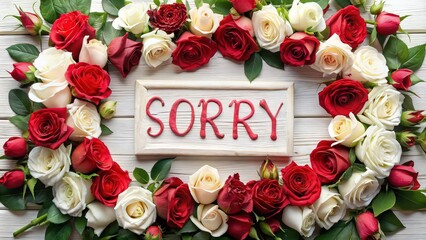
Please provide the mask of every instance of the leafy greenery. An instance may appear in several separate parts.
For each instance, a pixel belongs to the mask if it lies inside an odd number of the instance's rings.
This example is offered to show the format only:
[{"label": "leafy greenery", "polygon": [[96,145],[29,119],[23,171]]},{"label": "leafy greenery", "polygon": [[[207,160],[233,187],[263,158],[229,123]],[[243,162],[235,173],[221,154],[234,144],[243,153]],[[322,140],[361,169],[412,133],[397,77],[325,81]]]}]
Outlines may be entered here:
[{"label": "leafy greenery", "polygon": [[22,189],[8,189],[0,185],[0,203],[1,203],[7,208],[12,211],[19,210],[24,210],[26,205],[26,203],[23,197],[23,194]]},{"label": "leafy greenery", "polygon": [[393,212],[394,211],[389,210],[379,215],[378,218],[380,225],[381,230],[386,234],[392,233],[396,232],[405,228],[405,226],[404,226]]},{"label": "leafy greenery", "polygon": [[46,230],[45,235],[45,240],[67,240],[70,238],[72,231],[72,227],[70,222],[65,222],[67,223],[59,224],[49,224]]},{"label": "leafy greenery", "polygon": [[11,118],[10,116],[9,121],[19,129],[23,131],[27,131],[28,129],[28,123],[30,115],[24,116],[17,115],[12,117]]},{"label": "leafy greenery", "polygon": [[394,190],[396,197],[395,209],[406,210],[417,210],[426,209],[426,190],[404,190],[400,189],[396,190],[397,189]]},{"label": "leafy greenery", "polygon": [[336,0],[337,4],[342,8],[346,7],[347,6],[351,5],[353,4],[349,1],[351,0]]},{"label": "leafy greenery", "polygon": [[329,0],[300,0],[300,2],[305,3],[310,2],[314,2],[318,4],[323,9],[325,9],[329,3]]},{"label": "leafy greenery", "polygon": [[156,182],[164,180],[167,176],[171,168],[172,162],[173,162],[173,158],[167,158],[165,159],[159,160],[159,161],[155,163],[151,170],[151,179]]},{"label": "leafy greenery", "polygon": [[101,123],[100,125],[102,133],[101,132],[101,136],[109,135],[113,133],[113,131],[105,125]]},{"label": "leafy greenery", "polygon": [[339,239],[358,240],[360,239],[357,232],[355,225],[354,220],[352,220],[348,222],[340,221],[337,223],[331,228],[326,232],[323,233],[316,238],[316,240],[324,240]]},{"label": "leafy greenery", "polygon": [[412,70],[413,71],[417,71],[422,66],[425,56],[426,44],[424,44],[422,45],[416,46],[412,48],[408,49],[408,56],[406,60],[402,65],[401,68],[407,68]]},{"label": "leafy greenery", "polygon": [[213,12],[218,13],[216,14],[227,15],[231,12],[230,11],[231,7],[232,9],[232,3],[230,1],[226,0],[217,0],[212,8]]},{"label": "leafy greenery", "polygon": [[375,197],[372,203],[373,212],[376,217],[382,213],[386,211],[391,209],[395,204],[396,200],[396,197],[394,191],[390,188],[387,190],[383,188],[379,194]]},{"label": "leafy greenery", "polygon": [[142,184],[146,184],[148,183],[150,179],[149,175],[144,169],[140,168],[135,168],[133,172],[133,175],[138,182]]},{"label": "leafy greenery", "polygon": [[20,89],[13,89],[9,91],[9,103],[12,110],[14,112],[19,115],[24,116],[25,116],[29,115],[32,111],[32,104],[26,92]]},{"label": "leafy greenery", "polygon": [[102,0],[102,6],[105,12],[113,16],[118,16],[118,13],[119,9],[125,6],[125,0]]},{"label": "leafy greenery", "polygon": [[284,64],[281,59],[279,52],[275,53],[273,53],[267,50],[261,48],[260,55],[265,62],[270,66],[279,69],[284,69]]},{"label": "leafy greenery", "polygon": [[102,38],[105,43],[105,44],[109,45],[112,40],[117,37],[123,36],[125,34],[125,30],[116,30],[116,29],[112,27],[112,23],[113,22],[110,21],[106,22],[103,28],[102,34]]},{"label": "leafy greenery", "polygon": [[93,12],[89,14],[89,23],[96,31],[97,38],[101,35],[101,31],[105,24],[107,20],[108,14],[104,12]]},{"label": "leafy greenery", "polygon": [[385,56],[387,64],[389,68],[389,69],[394,70],[399,69],[401,66],[407,59],[409,55],[409,51],[407,45],[401,40],[394,36],[391,36],[385,46],[383,50],[383,55]]},{"label": "leafy greenery", "polygon": [[262,59],[259,53],[255,52],[250,57],[244,64],[244,71],[246,76],[250,82],[251,82],[260,75],[262,68]]},{"label": "leafy greenery", "polygon": [[87,225],[87,221],[86,217],[82,216],[83,217],[74,218],[74,224],[75,228],[80,235],[82,235]]},{"label": "leafy greenery", "polygon": [[8,53],[12,59],[18,62],[32,62],[37,58],[40,53],[40,52],[37,48],[37,47],[31,44],[15,44],[5,49],[9,52]]},{"label": "leafy greenery", "polygon": [[52,204],[49,209],[48,212],[47,220],[52,223],[57,224],[61,224],[67,222],[70,218],[71,220],[71,216],[63,214],[60,211],[56,206],[55,204]]},{"label": "leafy greenery", "polygon": [[41,0],[40,5],[40,11],[45,21],[49,23],[53,23],[61,14],[77,10],[88,16],[90,12],[91,0]]}]

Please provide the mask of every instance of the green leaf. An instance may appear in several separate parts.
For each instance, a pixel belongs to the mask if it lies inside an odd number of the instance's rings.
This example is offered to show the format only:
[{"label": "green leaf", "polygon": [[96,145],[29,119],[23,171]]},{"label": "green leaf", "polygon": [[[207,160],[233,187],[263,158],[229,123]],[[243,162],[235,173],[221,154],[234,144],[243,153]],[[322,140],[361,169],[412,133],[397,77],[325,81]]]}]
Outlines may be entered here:
[{"label": "green leaf", "polygon": [[116,29],[112,27],[112,22],[110,21],[108,22],[106,22],[103,29],[102,36],[103,39],[107,46],[108,45],[109,45],[112,40],[117,37],[124,36],[125,32],[125,30],[124,29],[120,30],[116,30]]},{"label": "green leaf", "polygon": [[57,224],[61,224],[68,221],[70,218],[71,220],[71,216],[63,214],[60,211],[55,205],[56,204],[52,204],[49,209],[48,212],[47,220],[52,223]]},{"label": "green leaf", "polygon": [[150,183],[147,187],[147,190],[151,191],[153,194],[155,192],[157,187],[157,183],[155,182]]},{"label": "green leaf", "polygon": [[58,224],[49,224],[46,230],[45,235],[45,240],[67,240],[70,238],[72,231],[72,227],[69,221],[68,223]]},{"label": "green leaf", "polygon": [[125,6],[125,0],[102,0],[102,6],[104,10],[104,11],[113,16],[118,16],[118,12],[121,8]]},{"label": "green leaf", "polygon": [[376,40],[377,36],[377,30],[375,26],[372,30],[371,35],[370,33],[370,38],[369,43],[371,44]]},{"label": "green leaf", "polygon": [[216,14],[227,15],[230,13],[230,10],[233,6],[231,2],[227,0],[217,0],[215,3],[213,9],[212,7],[213,12],[218,13]]},{"label": "green leaf", "polygon": [[101,123],[100,125],[102,133],[101,132],[101,136],[109,135],[113,133],[114,132],[105,125]]},{"label": "green leaf", "polygon": [[425,82],[424,80],[420,79],[417,75],[413,74],[410,76],[410,77],[412,84],[413,85],[417,84],[421,82]]},{"label": "green leaf", "polygon": [[192,237],[192,240],[206,240],[210,239],[210,234],[206,232],[202,231],[201,231],[197,233]]},{"label": "green leaf", "polygon": [[351,5],[353,4],[349,1],[351,0],[336,0],[337,4],[342,8],[346,7],[347,6]]},{"label": "green leaf", "polygon": [[40,5],[40,10],[41,14],[45,20],[49,23],[53,23],[61,14],[71,12],[77,10],[88,16],[90,12],[91,0],[41,0]]},{"label": "green leaf", "polygon": [[37,48],[37,47],[31,44],[16,44],[11,46],[6,49],[12,59],[18,62],[32,62],[39,56],[40,52]]},{"label": "green leaf", "polygon": [[417,210],[426,209],[426,196],[425,194],[426,190],[404,190],[400,189],[396,190],[397,189],[394,190],[396,197],[396,199],[395,208],[401,210]]},{"label": "green leaf", "polygon": [[88,227],[87,229],[86,227],[81,236],[81,238],[83,240],[92,240],[97,239],[97,235],[95,235],[94,230],[93,228]]},{"label": "green leaf", "polygon": [[30,115],[26,116],[23,116],[17,115],[10,118],[9,117],[9,121],[19,129],[23,131],[27,131],[28,129],[28,123]]},{"label": "green leaf", "polygon": [[33,198],[35,199],[35,192],[34,194],[35,187],[38,181],[36,178],[32,178],[28,180],[27,183],[26,183],[30,191],[30,194],[31,192]]},{"label": "green leaf", "polygon": [[117,235],[119,230],[119,226],[117,221],[114,221],[105,228],[101,234],[100,237],[103,238],[110,236],[115,236]]},{"label": "green leaf", "polygon": [[269,66],[280,69],[284,69],[284,64],[281,59],[280,54],[279,52],[275,53],[273,53],[267,50],[263,49],[261,49],[260,54],[262,58]]},{"label": "green leaf", "polygon": [[407,60],[402,64],[401,68],[407,68],[412,70],[413,71],[417,71],[422,65],[425,58],[426,48],[426,44],[421,45],[417,46],[416,46],[412,48],[408,49],[409,52]]},{"label": "green leaf", "polygon": [[393,190],[389,188],[388,190],[382,189],[380,193],[375,197],[372,203],[373,212],[376,217],[382,213],[386,211],[391,209],[395,204],[396,200],[396,198],[395,194]]},{"label": "green leaf", "polygon": [[283,231],[279,231],[276,233],[275,234],[282,239],[289,240],[296,240],[303,239],[299,233],[295,230],[287,226],[282,224],[281,228],[282,228]]},{"label": "green leaf", "polygon": [[133,172],[133,175],[138,182],[142,184],[146,184],[148,183],[150,179],[149,175],[144,169],[140,168],[135,168]]},{"label": "green leaf", "polygon": [[74,224],[75,228],[80,235],[82,235],[87,225],[87,220],[83,215],[82,217],[74,218]]},{"label": "green leaf", "polygon": [[52,187],[47,187],[47,188],[39,181],[38,181],[35,187],[35,192],[34,190],[35,196],[35,198],[32,197],[34,196],[27,195],[26,197],[26,201],[38,204],[48,203],[52,201],[53,197],[52,191]]},{"label": "green leaf", "polygon": [[349,157],[351,165],[353,165],[355,163],[356,159],[355,148],[351,148],[349,153]]},{"label": "green leaf", "polygon": [[394,211],[389,210],[379,215],[378,218],[380,225],[381,230],[386,234],[394,233],[405,228],[405,227],[393,212]]},{"label": "green leaf", "polygon": [[32,105],[27,93],[24,91],[20,89],[13,89],[9,91],[9,103],[12,110],[14,112],[19,115],[24,116],[25,116],[29,115],[32,111]]},{"label": "green leaf", "polygon": [[167,159],[162,159],[155,163],[151,170],[151,179],[156,182],[164,180],[167,176],[171,168],[172,162],[173,162],[173,158],[165,158]]},{"label": "green leaf", "polygon": [[325,9],[329,3],[329,0],[302,0],[299,2],[305,3],[310,2],[314,2],[318,4],[323,9]]},{"label": "green leaf", "polygon": [[81,177],[86,180],[90,180],[95,177],[99,175],[96,173],[88,174],[78,173],[80,177]]},{"label": "green leaf", "polygon": [[345,223],[344,221],[340,221],[327,231],[323,233],[316,238],[316,240],[335,240],[339,239],[354,240],[358,240],[360,239],[357,232],[355,225],[354,220]]},{"label": "green leaf", "polygon": [[389,69],[394,70],[399,69],[404,62],[406,61],[409,55],[409,51],[407,45],[401,40],[394,36],[391,36],[385,46],[383,50],[383,55],[385,56]]},{"label": "green leaf", "polygon": [[14,211],[19,210],[24,210],[26,204],[24,198],[22,197],[23,191],[22,193],[22,188],[14,189],[7,189],[4,187],[0,185],[0,201],[4,206],[10,210]]},{"label": "green leaf", "polygon": [[203,0],[194,0],[195,4],[196,7],[199,8],[202,6],[203,2]]},{"label": "green leaf", "polygon": [[197,226],[190,220],[189,220],[177,233],[178,234],[191,233],[195,232],[199,230]]},{"label": "green leaf", "polygon": [[116,239],[119,240],[138,240],[140,239],[138,235],[126,229],[120,229],[118,235]]},{"label": "green leaf", "polygon": [[257,77],[260,75],[262,68],[262,59],[259,53],[255,52],[257,53],[253,53],[250,57],[244,64],[244,71],[246,76],[251,83],[256,77]]},{"label": "green leaf", "polygon": [[160,0],[154,0],[154,4],[158,7],[160,7],[161,3]]},{"label": "green leaf", "polygon": [[415,109],[412,98],[410,98],[412,97],[406,94],[401,94],[405,97],[402,105],[404,111],[412,110],[414,111]]},{"label": "green leaf", "polygon": [[106,22],[108,15],[107,13],[103,12],[93,12],[89,14],[89,23],[97,32],[103,28]]}]

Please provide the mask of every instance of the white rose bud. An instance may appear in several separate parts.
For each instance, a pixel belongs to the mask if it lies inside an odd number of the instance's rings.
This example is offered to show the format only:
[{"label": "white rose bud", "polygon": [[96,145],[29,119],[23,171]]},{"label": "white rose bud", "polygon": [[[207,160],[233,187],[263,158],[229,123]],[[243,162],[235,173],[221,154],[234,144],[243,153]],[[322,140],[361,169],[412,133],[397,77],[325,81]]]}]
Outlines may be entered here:
[{"label": "white rose bud", "polygon": [[150,225],[156,221],[156,207],[153,201],[151,192],[139,186],[130,186],[129,188],[120,194],[119,194],[116,206],[114,208],[117,219],[119,226],[129,230],[137,234],[142,234]]},{"label": "white rose bud", "polygon": [[74,64],[75,62],[72,57],[72,53],[61,50],[51,47],[41,52],[39,56],[35,60],[33,64],[37,70],[34,75],[44,83],[48,83],[53,81],[60,82],[66,82],[65,73],[67,70],[69,65]]},{"label": "white rose bud", "polygon": [[323,11],[321,7],[315,2],[300,3],[300,0],[294,0],[292,6],[289,11],[288,17],[292,27],[297,31],[302,31],[302,32],[306,31],[315,32],[322,32],[326,27],[325,21],[323,17]]},{"label": "white rose bud", "polygon": [[289,227],[297,231],[304,237],[310,237],[313,233],[315,229],[315,215],[311,208],[306,206],[302,207],[288,205],[290,206],[285,207],[283,211],[282,218],[282,222]]},{"label": "white rose bud", "polygon": [[124,29],[128,32],[138,35],[142,34],[146,30],[148,30],[149,17],[147,13],[149,7],[147,3],[144,2],[140,3],[132,3],[125,6],[119,10],[118,14],[118,18],[115,19],[112,24],[113,27],[118,30]]},{"label": "white rose bud", "polygon": [[214,237],[219,237],[226,233],[228,226],[227,221],[228,217],[223,211],[219,209],[218,205],[211,204],[207,205],[200,204],[197,208],[197,218],[193,216],[190,216],[191,221],[202,231],[210,233]]},{"label": "white rose bud", "polygon": [[98,138],[101,134],[101,129],[100,125],[101,119],[96,107],[94,104],[81,100],[75,99],[74,103],[67,106],[68,111],[69,115],[67,119],[67,124],[74,129],[70,137],[71,140],[76,141],[83,141],[85,137],[93,137]]},{"label": "white rose bud", "polygon": [[66,149],[63,143],[58,149],[54,150],[49,148],[43,147],[37,147],[33,148],[29,154],[28,161],[27,165],[31,175],[35,178],[40,180],[44,185],[48,186],[52,186],[60,180],[70,169],[71,162],[70,157],[72,146],[73,145],[69,145]]},{"label": "white rose bud", "polygon": [[99,107],[99,112],[102,118],[106,119],[110,119],[114,117],[116,110],[116,106],[117,102],[115,101],[109,101],[102,103]]},{"label": "white rose bud", "polygon": [[170,59],[173,51],[177,47],[171,40],[174,36],[174,34],[168,34],[161,30],[155,30],[146,34],[142,35],[143,41],[143,47],[142,54],[144,58],[147,65],[154,68],[158,66],[162,63]]},{"label": "white rose bud", "polygon": [[370,126],[367,130],[363,141],[359,142],[355,149],[356,154],[358,159],[365,164],[368,169],[370,169],[376,173],[376,177],[380,179],[389,176],[390,172],[394,165],[399,163],[401,158],[402,150],[401,146],[396,139],[395,132],[391,131],[387,131],[381,127],[375,126]]},{"label": "white rose bud", "polygon": [[63,214],[67,214],[74,217],[81,217],[83,211],[86,207],[88,203],[93,202],[94,198],[90,190],[91,182],[90,180],[86,180],[77,174],[73,172],[67,172],[62,179],[53,186],[53,202],[56,206]]},{"label": "white rose bud", "polygon": [[358,141],[360,141],[363,137],[365,132],[365,128],[362,123],[357,120],[353,113],[350,113],[350,119],[343,115],[336,115],[330,123],[328,128],[329,134],[331,138],[336,141],[332,146],[339,144],[341,144],[348,147],[352,147],[356,145]]},{"label": "white rose bud", "polygon": [[85,216],[87,220],[87,226],[91,227],[93,228],[96,235],[99,236],[106,227],[110,224],[116,220],[115,212],[113,208],[109,207],[106,206],[99,202],[95,201],[87,205],[88,211]]},{"label": "white rose bud", "polygon": [[190,31],[195,35],[200,36],[204,36],[210,38],[219,26],[219,24],[223,17],[222,15],[213,13],[211,9],[209,4],[203,3],[201,7],[197,8],[198,7],[193,7],[189,12],[190,20],[191,18],[190,25]]},{"label": "white rose bud", "polygon": [[36,83],[30,86],[30,90],[28,94],[29,98],[34,102],[41,103],[48,108],[63,108],[71,102],[71,97],[72,97],[70,88],[68,86],[68,82],[63,82],[53,81],[48,83]]},{"label": "white rose bud", "polygon": [[85,62],[94,65],[99,65],[102,69],[107,63],[108,59],[107,50],[107,46],[105,45],[100,41],[96,39],[93,39],[88,42],[87,41],[89,36],[85,36],[83,40],[83,44],[80,53],[79,58],[79,62]]},{"label": "white rose bud", "polygon": [[221,183],[219,173],[217,169],[207,165],[205,165],[199,169],[199,170],[189,177],[189,182],[188,184],[190,192],[192,196],[197,203],[204,204],[209,204],[215,201],[221,188],[223,187],[223,183]]},{"label": "white rose bud", "polygon": [[346,206],[341,196],[335,189],[331,189],[324,185],[321,190],[321,194],[319,199],[311,206],[315,214],[316,223],[322,228],[329,229],[336,223],[342,219],[345,215],[346,211]]}]

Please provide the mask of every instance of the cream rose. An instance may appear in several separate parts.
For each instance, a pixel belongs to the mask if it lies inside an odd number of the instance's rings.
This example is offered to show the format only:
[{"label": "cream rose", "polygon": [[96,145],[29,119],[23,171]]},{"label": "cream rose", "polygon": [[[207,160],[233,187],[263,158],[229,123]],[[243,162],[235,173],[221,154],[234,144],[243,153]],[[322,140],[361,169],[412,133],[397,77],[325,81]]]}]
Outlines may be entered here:
[{"label": "cream rose", "polygon": [[127,229],[137,234],[142,234],[150,225],[156,221],[156,207],[153,201],[151,192],[139,186],[130,186],[128,189],[121,193],[118,197],[117,203],[114,209],[117,219],[119,225],[125,229]]},{"label": "cream rose", "polygon": [[96,235],[99,236],[106,227],[110,224],[116,220],[114,208],[108,207],[99,202],[95,201],[87,205],[88,211],[85,216],[87,220],[87,226],[91,227],[93,228]]},{"label": "cream rose", "polygon": [[390,172],[394,165],[399,163],[401,158],[402,150],[401,146],[396,139],[395,132],[391,131],[387,131],[381,127],[375,126],[370,126],[366,131],[365,137],[363,141],[359,142],[355,149],[356,154],[358,159],[366,165],[366,167],[376,173],[376,177],[380,179],[389,176]]},{"label": "cream rose", "polygon": [[228,226],[227,221],[228,217],[223,211],[219,209],[218,205],[211,204],[207,205],[200,204],[197,208],[197,218],[193,216],[190,217],[191,221],[202,231],[210,233],[214,237],[219,237],[226,233]]},{"label": "cream rose", "polygon": [[336,115],[330,123],[328,128],[329,134],[331,138],[336,141],[332,146],[339,144],[341,144],[348,147],[352,147],[356,145],[358,141],[360,141],[363,137],[365,132],[365,128],[362,123],[359,122],[354,115],[355,114],[350,113],[350,119],[343,115]]},{"label": "cream rose", "polygon": [[289,11],[288,16],[290,22],[292,27],[297,31],[302,31],[302,32],[306,31],[315,32],[322,32],[326,27],[325,21],[323,17],[323,11],[321,7],[315,2],[300,3],[300,0],[294,0],[292,6]]},{"label": "cream rose", "polygon": [[112,24],[113,28],[119,30],[124,29],[128,32],[130,32],[136,35],[139,35],[148,30],[149,17],[147,13],[149,7],[147,3],[143,2],[139,3],[132,3],[125,6],[119,10],[118,14],[118,18],[115,19]]},{"label": "cream rose", "polygon": [[291,205],[284,208],[282,216],[282,222],[289,227],[297,231],[304,237],[310,237],[313,233],[315,229],[315,215],[312,209],[306,206],[302,207],[292,206]]},{"label": "cream rose", "polygon": [[89,36],[85,36],[83,40],[83,44],[80,53],[79,58],[79,62],[85,62],[94,65],[98,65],[102,68],[105,66],[108,60],[107,50],[107,46],[105,45],[100,41],[96,39],[93,39],[88,42],[87,41]]},{"label": "cream rose", "polygon": [[44,147],[37,147],[33,148],[29,154],[28,161],[27,165],[31,175],[33,177],[40,180],[44,185],[49,186],[54,186],[70,169],[71,162],[70,157],[72,146],[73,145],[69,145],[66,149],[64,145],[62,145],[57,149],[55,150]]},{"label": "cream rose", "polygon": [[363,172],[355,170],[354,171],[349,179],[341,181],[338,185],[338,189],[344,200],[346,205],[349,209],[360,209],[364,207],[369,205],[376,195],[379,193],[381,184],[378,181],[373,171],[367,169],[367,171]]},{"label": "cream rose", "polygon": [[161,30],[155,30],[146,34],[142,35],[143,41],[143,45],[142,54],[148,66],[155,68],[164,62],[171,58],[172,53],[176,46],[171,40],[174,36],[174,34],[168,34]]},{"label": "cream rose", "polygon": [[193,7],[189,12],[190,20],[191,18],[190,25],[190,31],[195,35],[200,36],[204,36],[210,38],[219,26],[219,24],[223,17],[222,15],[213,13],[211,9],[209,4],[203,3],[201,7],[197,8],[198,7]]},{"label": "cream rose", "polygon": [[350,68],[353,63],[354,56],[349,45],[342,42],[337,34],[333,34],[329,39],[324,42],[321,42],[318,50],[316,54],[316,58],[315,62],[311,67],[316,70],[323,73],[324,77],[325,76],[333,74],[337,74]]},{"label": "cream rose", "polygon": [[96,107],[94,104],[81,100],[75,99],[74,103],[67,106],[69,115],[67,119],[67,124],[73,128],[74,130],[69,138],[74,141],[83,141],[84,138],[88,136],[98,138],[101,134],[101,130],[100,123],[101,119]]},{"label": "cream rose", "polygon": [[387,83],[386,76],[387,78],[389,70],[387,66],[385,57],[374,48],[370,46],[360,46],[354,53],[354,62],[352,65],[352,67],[344,71],[344,75],[352,79],[357,80],[361,82],[370,82],[374,83],[378,85],[383,85]]},{"label": "cream rose", "polygon": [[371,91],[368,96],[368,100],[365,104],[363,108],[358,115],[361,122],[371,125],[377,125],[386,129],[391,130],[395,127],[399,125],[402,113],[402,105],[404,100],[404,96],[391,85],[385,85],[381,86],[374,87]]},{"label": "cream rose", "polygon": [[53,81],[48,83],[36,83],[30,86],[30,90],[28,94],[29,98],[34,102],[41,103],[48,108],[63,108],[71,102],[71,91],[68,86],[68,82],[63,82]]},{"label": "cream rose", "polygon": [[346,211],[346,206],[341,196],[335,189],[331,189],[324,185],[321,190],[321,194],[319,199],[311,206],[315,214],[316,223],[322,228],[329,229],[336,223],[342,219],[345,215]]},{"label": "cream rose", "polygon": [[188,184],[190,192],[192,196],[197,203],[204,204],[209,204],[213,202],[217,199],[218,194],[223,185],[221,182],[218,170],[217,169],[207,165],[205,165],[199,169],[199,170],[189,177],[189,182]]},{"label": "cream rose", "polygon": [[91,182],[90,180],[85,180],[79,175],[73,172],[67,172],[62,179],[53,186],[53,202],[56,206],[63,214],[67,214],[74,217],[81,217],[83,211],[86,207],[88,203],[93,202],[94,198],[90,190]]},{"label": "cream rose", "polygon": [[285,21],[278,13],[277,9],[271,5],[266,5],[261,10],[253,12],[252,20],[254,31],[255,36],[257,41],[261,47],[272,52],[277,52],[280,50],[280,46],[283,41],[285,37],[291,35],[293,32],[292,28],[288,21]]},{"label": "cream rose", "polygon": [[35,76],[40,79],[44,83],[48,83],[53,81],[60,82],[66,82],[65,73],[67,70],[69,65],[74,64],[75,62],[72,57],[72,53],[61,50],[51,47],[41,52],[39,56],[35,60],[33,64],[36,68]]}]

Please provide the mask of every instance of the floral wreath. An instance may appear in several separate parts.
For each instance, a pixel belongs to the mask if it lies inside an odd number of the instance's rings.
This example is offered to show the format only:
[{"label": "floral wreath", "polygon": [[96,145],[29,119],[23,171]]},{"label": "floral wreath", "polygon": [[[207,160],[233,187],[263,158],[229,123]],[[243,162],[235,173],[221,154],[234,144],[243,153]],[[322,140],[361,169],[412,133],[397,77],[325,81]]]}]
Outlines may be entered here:
[{"label": "floral wreath", "polygon": [[[22,131],[22,137],[11,137],[4,145],[4,159],[17,159],[17,168],[4,174],[0,179],[0,202],[11,210],[25,210],[28,203],[40,205],[38,217],[12,235],[16,236],[33,227],[47,224],[45,239],[69,239],[74,228],[84,239],[174,239],[297,239],[314,236],[318,239],[376,239],[405,228],[391,209],[417,210],[426,208],[426,196],[420,187],[412,161],[400,164],[402,151],[419,144],[426,151],[426,131],[419,125],[425,121],[425,113],[414,109],[409,87],[423,81],[413,73],[420,68],[425,57],[425,44],[410,48],[396,36],[404,17],[382,11],[383,2],[337,0],[341,9],[325,21],[324,16],[329,6],[327,0],[220,0],[196,1],[193,8],[179,0],[171,4],[154,0],[154,4],[128,2],[124,0],[102,0],[103,12],[90,12],[91,0],[69,1],[41,0],[40,8],[41,16],[18,8],[19,16],[15,16],[32,36],[49,33],[51,47],[41,52],[32,44],[15,44],[6,49],[15,62],[10,75],[29,91],[14,89],[9,92],[10,107],[16,115],[9,121]],[[187,71],[193,71],[207,64],[217,51],[227,58],[244,63],[244,72],[251,82],[261,73],[263,59],[270,66],[283,69],[284,65],[297,66],[309,65],[331,80],[319,94],[319,103],[333,118],[328,129],[332,140],[322,140],[310,155],[311,166],[299,166],[293,162],[281,170],[281,177],[274,163],[266,159],[260,167],[260,180],[241,183],[238,172],[223,182],[216,168],[204,166],[192,175],[187,183],[176,177],[167,178],[173,159],[161,159],[149,171],[137,167],[133,172],[134,182],[112,157],[107,147],[98,137],[113,133],[101,120],[113,118],[117,102],[105,100],[111,95],[110,77],[105,67],[108,61],[125,77],[139,63],[142,56],[149,66],[156,67],[172,58],[172,63]],[[383,53],[370,46],[360,46],[368,37]],[[373,20],[363,20],[361,13],[373,15]]]}]

